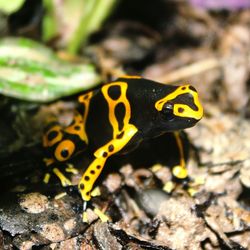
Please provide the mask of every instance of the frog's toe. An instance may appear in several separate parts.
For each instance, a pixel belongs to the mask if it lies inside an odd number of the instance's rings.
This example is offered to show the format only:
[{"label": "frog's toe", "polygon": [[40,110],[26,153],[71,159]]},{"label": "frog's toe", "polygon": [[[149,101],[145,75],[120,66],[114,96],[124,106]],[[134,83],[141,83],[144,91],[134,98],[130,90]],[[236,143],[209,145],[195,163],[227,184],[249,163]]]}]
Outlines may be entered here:
[{"label": "frog's toe", "polygon": [[46,184],[48,184],[50,180],[51,176],[51,174],[49,173],[45,173],[45,174],[43,178],[43,182]]},{"label": "frog's toe", "polygon": [[97,208],[94,208],[94,212],[102,222],[105,222],[110,221],[110,217],[105,214],[106,213]]},{"label": "frog's toe", "polygon": [[173,176],[177,178],[177,179],[181,179],[182,180],[187,179],[188,175],[188,171],[187,171],[186,167],[185,167],[178,165],[176,167],[175,165],[172,169]]},{"label": "frog's toe", "polygon": [[162,188],[165,192],[170,193],[175,189],[176,185],[176,183],[170,180],[171,181],[167,181],[164,185],[163,188]]},{"label": "frog's toe", "polygon": [[[96,216],[103,222],[111,221],[110,220],[110,218],[101,210],[95,207],[91,204],[91,201],[83,201],[83,208],[82,221],[85,223],[90,223],[91,219],[90,217],[90,213],[89,212],[91,212],[95,214],[95,218]],[[90,211],[89,210],[90,208]]]},{"label": "frog's toe", "polygon": [[75,168],[73,164],[67,163],[66,165],[68,166],[65,168],[65,172],[70,173],[74,175],[80,174],[79,173],[79,172],[77,168]]},{"label": "frog's toe", "polygon": [[194,196],[198,193],[200,192],[201,185],[202,186],[203,186],[205,182],[205,178],[202,176],[198,176],[194,178],[189,182],[187,190],[190,195],[190,196]]},{"label": "frog's toe", "polygon": [[58,177],[61,182],[61,184],[63,187],[70,186],[72,185],[71,181],[63,174],[65,173],[63,173],[57,168],[53,168],[53,170],[52,170],[54,174]]}]

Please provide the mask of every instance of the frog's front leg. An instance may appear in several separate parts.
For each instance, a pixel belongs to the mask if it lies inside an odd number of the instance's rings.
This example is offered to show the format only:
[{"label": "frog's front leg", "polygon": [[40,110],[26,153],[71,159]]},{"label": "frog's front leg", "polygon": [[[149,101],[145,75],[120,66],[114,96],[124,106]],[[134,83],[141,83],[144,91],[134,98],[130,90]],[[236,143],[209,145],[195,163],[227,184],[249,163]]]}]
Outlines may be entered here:
[{"label": "frog's front leg", "polygon": [[175,181],[167,181],[164,185],[163,190],[164,190],[169,193],[170,192],[175,188],[177,180],[182,182],[182,184],[186,186],[187,183],[189,187],[189,182],[190,180],[188,175],[188,171],[186,165],[186,161],[188,157],[189,149],[188,142],[187,138],[183,137],[180,132],[173,132],[172,135],[175,142],[174,142],[176,146],[176,159],[171,167],[172,176],[174,177]]},{"label": "frog's front leg", "polygon": [[[43,181],[46,184],[48,184],[50,179],[51,173],[50,173],[51,171],[57,176],[60,181],[62,186],[65,187],[73,184],[71,182],[57,166],[56,168],[56,163],[55,161],[51,161],[51,159],[48,159],[44,158],[45,165],[46,165],[49,170],[44,176]],[[65,172],[76,173],[78,170],[73,167],[69,166],[68,167],[64,169],[66,170]],[[48,162],[51,162],[51,164],[46,163]],[[52,164],[54,166],[51,168]],[[69,171],[67,171],[68,170],[69,168]]]},{"label": "frog's front leg", "polygon": [[91,191],[96,180],[99,176],[102,171],[103,168],[107,159],[112,155],[118,152],[125,147],[128,143],[137,132],[138,130],[134,125],[130,124],[128,124],[116,137],[112,139],[107,143],[94,152],[94,156],[95,158],[84,173],[78,185],[79,191],[83,200],[84,200],[85,204],[84,209],[86,209],[86,204],[91,198]]},{"label": "frog's front leg", "polygon": [[188,176],[188,172],[186,166],[185,158],[184,153],[184,149],[182,141],[180,137],[180,136],[179,132],[174,132],[174,135],[179,152],[179,164],[173,167],[172,170],[172,174],[177,178],[182,180],[187,178]]}]

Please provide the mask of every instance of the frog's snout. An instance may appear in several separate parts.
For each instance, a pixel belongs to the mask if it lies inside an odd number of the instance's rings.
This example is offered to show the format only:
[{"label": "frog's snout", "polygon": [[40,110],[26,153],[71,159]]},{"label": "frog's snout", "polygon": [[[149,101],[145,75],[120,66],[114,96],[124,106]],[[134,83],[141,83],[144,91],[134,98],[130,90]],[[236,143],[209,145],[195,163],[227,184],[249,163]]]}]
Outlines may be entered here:
[{"label": "frog's snout", "polygon": [[196,90],[193,86],[187,85],[177,88],[178,94],[175,99],[176,102],[174,106],[174,115],[180,117],[197,120],[197,121],[201,119],[203,115],[203,108],[198,96],[198,94]]}]

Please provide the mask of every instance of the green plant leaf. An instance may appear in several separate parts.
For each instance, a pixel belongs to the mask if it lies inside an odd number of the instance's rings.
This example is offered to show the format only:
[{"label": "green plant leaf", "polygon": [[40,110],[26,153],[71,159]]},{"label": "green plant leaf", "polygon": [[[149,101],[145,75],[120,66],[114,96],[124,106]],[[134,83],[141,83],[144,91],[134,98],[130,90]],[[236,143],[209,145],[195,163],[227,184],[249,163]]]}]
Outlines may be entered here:
[{"label": "green plant leaf", "polygon": [[8,1],[4,0],[0,0],[0,10],[6,14],[11,14],[19,10],[23,4],[25,0],[14,0]]},{"label": "green plant leaf", "polygon": [[90,34],[94,32],[100,27],[102,23],[111,12],[115,5],[119,1],[111,0],[85,0],[85,11],[82,16],[80,21],[78,27],[72,37],[71,41],[70,41],[67,49],[69,53],[76,54],[82,44],[84,46]]},{"label": "green plant leaf", "polygon": [[47,102],[91,88],[99,82],[99,78],[93,65],[85,63],[79,64],[75,64],[63,61],[56,56],[53,51],[42,45],[34,41],[22,38],[8,38],[0,40],[0,93],[9,96],[24,100],[40,102]]},{"label": "green plant leaf", "polygon": [[86,42],[90,34],[94,32],[98,29],[109,14],[110,14],[114,7],[118,2],[117,0],[67,0],[61,1],[47,0],[43,0],[45,11],[45,15],[43,19],[43,40],[48,41],[54,38],[59,38],[57,45],[59,47],[67,48],[67,51],[73,54],[76,54],[81,46],[86,44]]}]

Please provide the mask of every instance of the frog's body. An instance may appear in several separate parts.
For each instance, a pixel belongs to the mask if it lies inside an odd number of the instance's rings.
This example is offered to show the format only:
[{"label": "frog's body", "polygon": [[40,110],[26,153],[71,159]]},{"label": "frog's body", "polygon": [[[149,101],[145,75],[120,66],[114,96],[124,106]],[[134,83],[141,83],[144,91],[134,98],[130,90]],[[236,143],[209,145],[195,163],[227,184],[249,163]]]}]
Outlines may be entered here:
[{"label": "frog's body", "polygon": [[[59,168],[54,167],[55,163],[60,162],[65,162],[78,153],[88,149],[88,151],[93,152],[93,160],[84,173],[78,185],[79,191],[84,201],[89,201],[91,197],[90,193],[96,180],[100,174],[104,166],[106,161],[111,155],[130,152],[138,146],[143,141],[164,135],[167,132],[175,132],[195,125],[202,117],[203,113],[203,109],[198,99],[198,95],[195,89],[190,85],[180,86],[165,85],[135,76],[125,76],[116,81],[104,85],[79,97],[79,101],[83,110],[77,113],[71,125],[63,129],[58,123],[53,123],[49,125],[45,134],[43,142],[47,152],[46,165],[52,167],[53,171],[60,179],[63,185],[70,185],[70,181],[60,172]],[[183,151],[177,134],[175,134],[180,153],[181,158],[183,158]],[[174,173],[179,173],[180,169],[185,170],[183,159],[181,159],[180,166]],[[187,174],[185,173],[179,174],[181,178]]]}]

